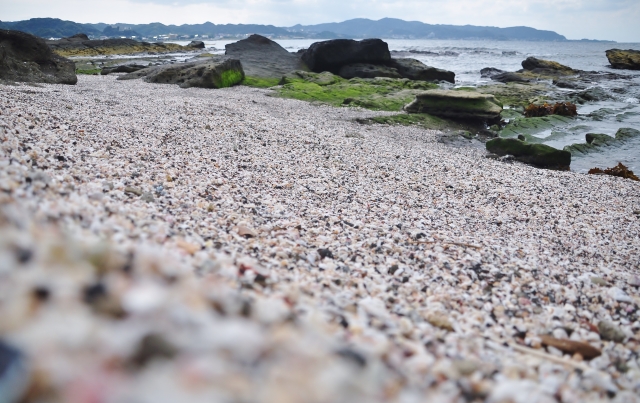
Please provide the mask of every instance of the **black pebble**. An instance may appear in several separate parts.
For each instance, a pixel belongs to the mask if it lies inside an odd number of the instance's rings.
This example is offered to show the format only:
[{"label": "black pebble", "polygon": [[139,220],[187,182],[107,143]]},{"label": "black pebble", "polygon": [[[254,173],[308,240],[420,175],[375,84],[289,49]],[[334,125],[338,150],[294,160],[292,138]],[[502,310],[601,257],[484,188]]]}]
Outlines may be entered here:
[{"label": "black pebble", "polygon": [[332,252],[328,249],[318,249],[318,253],[322,260],[323,259],[329,257],[329,258],[333,258],[333,256]]}]

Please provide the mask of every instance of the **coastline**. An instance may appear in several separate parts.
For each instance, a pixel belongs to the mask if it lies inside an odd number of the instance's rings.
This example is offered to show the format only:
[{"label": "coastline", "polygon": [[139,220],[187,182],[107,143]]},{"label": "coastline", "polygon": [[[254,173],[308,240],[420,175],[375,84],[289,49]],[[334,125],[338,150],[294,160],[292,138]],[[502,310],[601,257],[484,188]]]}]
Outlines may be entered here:
[{"label": "coastline", "polygon": [[[452,401],[470,390],[481,398],[510,398],[526,387],[539,401],[568,392],[578,401],[614,395],[634,397],[640,377],[637,341],[620,344],[595,338],[589,326],[609,320],[630,340],[640,329],[637,316],[640,257],[640,188],[636,182],[615,177],[546,170],[489,159],[472,141],[453,147],[442,143],[438,133],[413,126],[361,125],[354,120],[390,114],[354,108],[339,108],[267,96],[270,91],[245,87],[211,90],[116,80],[116,76],[80,76],[77,86],[37,85],[2,86],[1,206],[2,253],[13,257],[16,238],[33,249],[36,270],[58,234],[65,249],[82,248],[80,241],[106,244],[141,257],[131,263],[135,274],[122,280],[120,272],[75,274],[62,267],[45,277],[54,295],[61,289],[56,277],[67,280],[64,304],[56,299],[39,315],[24,313],[1,331],[44,368],[62,357],[78,364],[88,354],[95,365],[82,375],[82,365],[67,369],[66,378],[51,380],[53,389],[66,390],[65,379],[100,378],[107,359],[132,355],[138,335],[160,330],[175,346],[176,354],[197,368],[197,354],[214,361],[226,376],[202,386],[235,398],[264,396],[262,402],[284,396],[295,402],[307,393],[335,401],[399,401],[407,395]],[[149,398],[143,384],[158,379],[178,391],[185,366],[171,361],[143,368],[124,380],[115,376],[104,381],[114,388],[100,393]],[[587,340],[604,354],[589,363],[562,358],[560,364],[517,350],[511,343],[541,352],[539,334],[567,335],[569,328],[572,339]],[[129,316],[125,322],[86,309],[79,291],[100,277]],[[139,330],[120,344],[93,336],[83,342],[64,344],[84,326],[103,327],[115,338],[138,320]],[[38,283],[18,266],[3,272],[2,295],[15,296]],[[80,326],[50,335],[37,330],[69,312]],[[168,301],[174,301],[192,330],[182,329]],[[37,354],[48,337],[49,355]],[[247,362],[258,362],[262,371],[252,372]],[[154,302],[127,305],[127,298]],[[216,369],[197,374],[215,378]],[[164,278],[174,275],[182,289]],[[618,370],[621,356],[629,370]],[[186,342],[197,333],[199,344]],[[234,308],[247,302],[253,309]],[[446,353],[456,347],[456,358]]]}]

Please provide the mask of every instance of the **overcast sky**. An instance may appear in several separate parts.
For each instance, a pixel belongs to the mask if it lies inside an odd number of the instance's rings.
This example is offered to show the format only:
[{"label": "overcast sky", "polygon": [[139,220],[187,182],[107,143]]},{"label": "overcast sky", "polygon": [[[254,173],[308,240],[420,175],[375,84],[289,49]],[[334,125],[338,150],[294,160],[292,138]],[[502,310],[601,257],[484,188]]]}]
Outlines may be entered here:
[{"label": "overcast sky", "polygon": [[377,19],[389,17],[420,21],[432,24],[460,24],[485,25],[503,27],[524,25],[540,29],[553,30],[571,39],[605,39],[623,42],[640,42],[640,0],[391,0],[248,0],[121,0],[99,1],[73,0],[0,0],[0,20],[13,21],[39,17],[52,17],[86,23],[106,22],[140,23],[159,22],[171,24],[200,23],[210,21],[217,24],[228,23],[251,23],[290,26],[299,23],[304,25],[327,22],[338,22],[353,18],[364,18]]}]

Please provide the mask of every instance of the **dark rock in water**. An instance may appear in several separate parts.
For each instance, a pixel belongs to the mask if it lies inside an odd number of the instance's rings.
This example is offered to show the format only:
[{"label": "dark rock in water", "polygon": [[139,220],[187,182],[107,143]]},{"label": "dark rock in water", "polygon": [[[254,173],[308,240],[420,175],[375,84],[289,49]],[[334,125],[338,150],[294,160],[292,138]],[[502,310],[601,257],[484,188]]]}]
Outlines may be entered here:
[{"label": "dark rock in water", "polygon": [[23,82],[28,82],[62,84],[76,84],[75,64],[71,61],[53,53],[44,40],[28,33],[10,30],[0,30],[0,79]]},{"label": "dark rock in water", "polygon": [[346,79],[356,78],[354,77],[363,78],[374,78],[379,77],[402,78],[396,69],[382,65],[377,65],[362,63],[357,63],[343,66],[340,70],[338,75]]},{"label": "dark rock in water", "polygon": [[541,167],[550,168],[560,168],[564,169],[569,167],[571,162],[571,153],[563,150],[559,150],[544,144],[533,144],[510,138],[498,138],[487,141],[486,148],[489,152],[502,156],[511,155],[517,160],[526,163]]},{"label": "dark rock in water", "polygon": [[506,72],[504,71],[496,68],[489,67],[481,69],[480,73],[482,78],[491,78],[495,76]]},{"label": "dark rock in water", "polygon": [[401,58],[399,59],[392,59],[388,64],[388,66],[396,69],[402,78],[407,78],[412,80],[433,81],[446,81],[451,83],[455,83],[455,73],[449,71],[428,66],[418,60],[410,58]]},{"label": "dark rock in water", "polygon": [[606,91],[599,87],[595,87],[582,91],[576,95],[580,103],[591,101],[600,101],[612,99],[612,96],[607,93]]},{"label": "dark rock in water", "polygon": [[379,39],[365,39],[361,41],[357,41],[349,39],[336,39],[328,41],[318,42],[311,45],[307,51],[303,54],[302,59],[312,71],[317,72],[328,71],[337,74],[342,67],[346,65],[358,63],[385,64],[391,61],[391,58],[387,43]]},{"label": "dark rock in water", "polygon": [[138,71],[146,68],[149,66],[138,65],[135,64],[131,65],[123,65],[112,67],[107,67],[102,69],[100,73],[102,75],[107,75],[113,73],[130,73]]},{"label": "dark rock in water", "polygon": [[227,56],[240,60],[243,68],[246,75],[251,77],[274,78],[278,78],[294,70],[307,70],[306,65],[301,61],[299,57],[283,48],[275,42],[265,37],[258,35],[252,35],[245,39],[225,46]]},{"label": "dark rock in water", "polygon": [[628,50],[612,49],[606,51],[606,55],[610,63],[612,68],[617,69],[640,70],[640,51],[636,50]]},{"label": "dark rock in water", "polygon": [[607,144],[610,142],[614,141],[614,138],[610,136],[605,134],[591,133],[586,133],[585,137],[587,144]]},{"label": "dark rock in water", "polygon": [[524,70],[529,71],[534,73],[545,74],[552,74],[569,75],[576,74],[579,72],[571,68],[563,65],[554,61],[550,61],[539,59],[532,57],[530,57],[521,63]]},{"label": "dark rock in water", "polygon": [[512,72],[503,72],[505,73],[497,74],[492,76],[491,79],[495,81],[504,83],[515,82],[530,82],[531,80],[520,75],[520,74]]},{"label": "dark rock in water", "polygon": [[603,134],[588,133],[585,137],[587,143],[577,143],[564,147],[564,150],[570,152],[573,156],[578,156],[600,151],[602,147],[619,147],[624,145],[627,140],[638,137],[640,136],[640,131],[632,128],[620,128],[614,137]]},{"label": "dark rock in water", "polygon": [[204,42],[200,41],[194,41],[196,40],[192,41],[186,46],[190,48],[200,49],[204,49],[205,47],[205,46]]},{"label": "dark rock in water", "polygon": [[120,77],[117,80],[124,80],[142,78],[151,83],[172,84],[178,84],[183,88],[197,87],[204,88],[223,88],[232,86],[241,82],[245,76],[242,65],[239,60],[235,59],[222,58],[217,60],[211,59],[188,63],[149,67]]},{"label": "dark rock in water", "polygon": [[560,79],[555,79],[553,80],[553,84],[560,88],[571,89],[578,89],[580,90],[588,88],[588,85],[580,81],[576,80],[563,78],[558,78]]},{"label": "dark rock in water", "polygon": [[493,95],[466,91],[430,90],[417,95],[415,100],[404,108],[406,112],[415,113],[427,113],[436,116],[450,118],[456,120],[469,120],[482,121],[490,123],[499,121],[502,110],[502,105],[497,101]]}]

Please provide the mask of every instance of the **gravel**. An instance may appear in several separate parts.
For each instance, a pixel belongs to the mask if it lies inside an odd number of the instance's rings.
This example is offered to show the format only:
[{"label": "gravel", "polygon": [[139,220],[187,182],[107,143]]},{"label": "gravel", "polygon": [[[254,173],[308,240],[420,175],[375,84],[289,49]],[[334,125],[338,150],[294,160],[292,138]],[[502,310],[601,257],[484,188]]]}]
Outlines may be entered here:
[{"label": "gravel", "polygon": [[[25,378],[7,383],[7,373],[0,370],[0,395],[11,396],[26,390],[26,401],[71,402],[422,402],[552,402],[639,401],[640,388],[638,303],[640,252],[640,185],[627,179],[538,169],[506,160],[488,159],[479,147],[451,147],[438,142],[439,133],[414,127],[356,124],[355,119],[384,114],[355,108],[338,108],[270,97],[270,91],[244,87],[210,90],[115,80],[116,76],[80,76],[78,86],[0,86],[0,343],[20,352],[29,370],[9,374]],[[602,354],[587,362],[580,352],[586,343]]]}]

